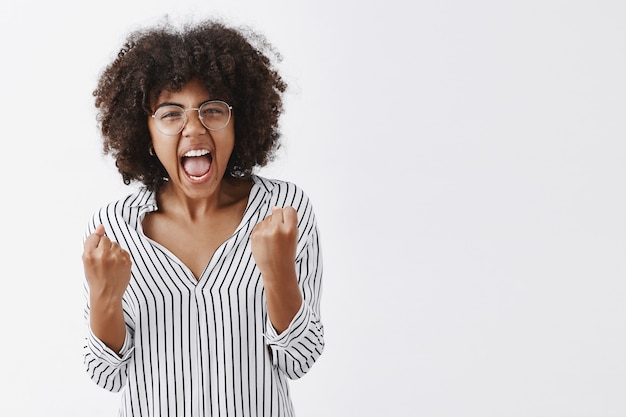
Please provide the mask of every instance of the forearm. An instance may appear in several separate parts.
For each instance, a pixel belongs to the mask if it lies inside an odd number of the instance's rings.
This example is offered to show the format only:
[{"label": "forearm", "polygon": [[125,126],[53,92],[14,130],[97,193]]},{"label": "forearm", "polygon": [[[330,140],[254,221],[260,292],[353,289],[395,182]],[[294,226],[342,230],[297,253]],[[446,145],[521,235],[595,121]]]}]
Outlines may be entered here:
[{"label": "forearm", "polygon": [[300,308],[302,304],[302,296],[298,284],[295,269],[286,276],[280,277],[264,276],[264,285],[269,318],[272,325],[278,334],[286,330]]},{"label": "forearm", "polygon": [[108,347],[115,352],[120,352],[125,340],[126,334],[126,328],[121,299],[110,300],[100,297],[92,296],[90,299],[90,327],[95,336],[103,342]]}]

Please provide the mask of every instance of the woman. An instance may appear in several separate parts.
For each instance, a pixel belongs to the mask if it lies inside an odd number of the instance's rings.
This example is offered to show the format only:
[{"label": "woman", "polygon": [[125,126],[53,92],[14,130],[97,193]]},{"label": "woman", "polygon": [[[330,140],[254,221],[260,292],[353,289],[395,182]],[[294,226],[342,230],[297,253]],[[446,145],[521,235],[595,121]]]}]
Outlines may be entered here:
[{"label": "woman", "polygon": [[271,46],[259,35],[209,21],[179,30],[167,25],[132,33],[114,61],[103,71],[95,93],[105,152],[112,154],[125,183],[137,182],[141,185],[135,192],[98,210],[89,224],[83,253],[88,331],[85,353],[87,372],[98,385],[110,391],[122,391],[120,416],[293,416],[287,380],[305,375],[324,348],[320,309],[322,267],[316,220],[308,197],[293,183],[267,179],[253,174],[253,169],[270,161],[279,139],[278,120],[282,110],[281,96],[287,87],[271,62]]}]

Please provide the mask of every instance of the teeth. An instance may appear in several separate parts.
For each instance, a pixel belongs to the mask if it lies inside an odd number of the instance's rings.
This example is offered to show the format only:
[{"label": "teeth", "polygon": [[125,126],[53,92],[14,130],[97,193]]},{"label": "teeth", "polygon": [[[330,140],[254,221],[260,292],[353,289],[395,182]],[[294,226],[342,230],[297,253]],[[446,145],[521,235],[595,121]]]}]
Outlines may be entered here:
[{"label": "teeth", "polygon": [[210,153],[208,150],[204,149],[199,149],[195,150],[192,150],[187,152],[182,156],[185,157],[197,157],[209,154]]}]

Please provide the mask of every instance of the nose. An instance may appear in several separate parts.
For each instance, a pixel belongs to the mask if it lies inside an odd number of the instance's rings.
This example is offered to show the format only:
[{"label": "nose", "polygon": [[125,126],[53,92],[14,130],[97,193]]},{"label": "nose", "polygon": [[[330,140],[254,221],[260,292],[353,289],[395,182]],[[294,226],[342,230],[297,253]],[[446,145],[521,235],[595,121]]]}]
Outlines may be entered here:
[{"label": "nose", "polygon": [[[200,118],[200,112],[199,108],[190,108],[185,110],[185,121],[183,126],[183,130],[184,134],[189,134],[197,130],[205,131],[207,130]],[[191,114],[188,113],[191,112]]]}]

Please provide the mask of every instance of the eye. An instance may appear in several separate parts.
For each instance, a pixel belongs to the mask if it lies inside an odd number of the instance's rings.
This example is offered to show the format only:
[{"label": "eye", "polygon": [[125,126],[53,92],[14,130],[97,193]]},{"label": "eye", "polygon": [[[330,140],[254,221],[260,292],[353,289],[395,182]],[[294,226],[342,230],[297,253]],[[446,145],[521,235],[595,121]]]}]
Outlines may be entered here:
[{"label": "eye", "polygon": [[213,118],[217,117],[221,117],[227,115],[227,107],[220,103],[206,103],[201,107],[200,111],[201,117]]},{"label": "eye", "polygon": [[167,107],[162,107],[156,112],[156,116],[159,120],[166,121],[175,121],[184,118],[184,111],[180,108],[173,106],[165,106]]}]

